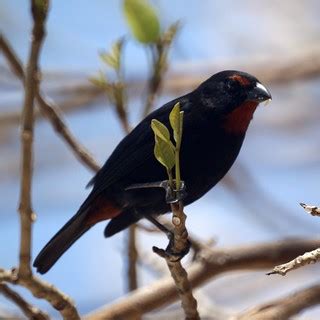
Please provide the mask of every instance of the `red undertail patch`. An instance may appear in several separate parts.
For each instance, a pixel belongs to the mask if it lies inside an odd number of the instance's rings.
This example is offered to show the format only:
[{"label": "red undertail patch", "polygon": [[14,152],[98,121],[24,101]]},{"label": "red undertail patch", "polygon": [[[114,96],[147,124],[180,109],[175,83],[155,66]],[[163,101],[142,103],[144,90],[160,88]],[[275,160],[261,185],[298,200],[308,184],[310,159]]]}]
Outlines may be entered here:
[{"label": "red undertail patch", "polygon": [[87,224],[91,226],[101,221],[111,219],[117,216],[121,213],[121,208],[120,208],[110,200],[106,199],[102,196],[99,196],[95,199],[94,199],[92,204],[91,205],[90,209],[86,223]]},{"label": "red undertail patch", "polygon": [[229,114],[227,115],[223,125],[224,128],[227,132],[237,134],[241,133],[245,133],[253,116],[253,114],[256,109],[258,105],[258,103],[250,101],[247,101],[235,109]]}]

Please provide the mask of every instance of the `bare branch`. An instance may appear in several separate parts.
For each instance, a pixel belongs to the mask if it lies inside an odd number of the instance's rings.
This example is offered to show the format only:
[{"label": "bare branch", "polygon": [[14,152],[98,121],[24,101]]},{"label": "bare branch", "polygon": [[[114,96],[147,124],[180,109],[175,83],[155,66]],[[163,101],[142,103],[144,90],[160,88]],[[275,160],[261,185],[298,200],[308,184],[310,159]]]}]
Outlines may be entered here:
[{"label": "bare branch", "polygon": [[136,290],[138,287],[137,270],[137,266],[138,254],[136,240],[136,232],[137,234],[136,224],[134,224],[129,227],[128,231],[127,248],[126,246],[128,261],[127,270],[128,290],[131,291]]},{"label": "bare branch", "polygon": [[42,280],[39,278],[33,275],[27,278],[21,278],[15,269],[11,271],[0,269],[0,282],[7,282],[16,285],[20,285],[30,290],[33,295],[38,298],[47,300],[53,307],[61,313],[63,319],[68,320],[80,320],[80,317],[76,309],[72,300],[66,295],[60,291],[51,284]]},{"label": "bare branch", "polygon": [[25,315],[27,317],[34,320],[48,320],[49,316],[41,310],[30,304],[20,295],[6,285],[7,284],[0,283],[0,293],[1,293],[7,298],[17,305]]},{"label": "bare branch", "polygon": [[222,60],[215,63],[209,61],[199,62],[196,69],[201,71],[198,73],[194,71],[194,65],[187,64],[181,65],[179,69],[184,71],[178,72],[170,73],[167,80],[164,82],[163,91],[174,94],[184,92],[196,87],[200,83],[203,81],[207,74],[211,74],[226,69],[230,69],[232,66],[237,65],[239,70],[245,70],[245,71],[255,75],[266,83],[279,84],[285,83],[286,84],[294,81],[312,78],[320,75],[320,47],[316,45],[315,47],[288,53],[285,60],[275,59],[271,57],[262,61],[259,59],[250,59],[250,62],[244,61],[236,61]]},{"label": "bare branch", "polygon": [[31,9],[33,21],[32,39],[30,52],[24,81],[25,93],[21,129],[22,158],[21,163],[22,170],[21,175],[20,202],[19,208],[20,216],[20,250],[19,269],[11,271],[0,270],[0,282],[5,281],[14,284],[19,284],[29,289],[35,297],[44,298],[51,303],[53,307],[60,311],[64,319],[78,320],[80,318],[70,299],[51,285],[33,276],[30,264],[31,260],[31,247],[32,225],[35,215],[32,210],[31,199],[33,156],[32,158],[33,146],[34,108],[34,100],[39,88],[39,72],[38,63],[40,52],[45,35],[45,22],[48,10],[49,0],[31,0]]},{"label": "bare branch", "polygon": [[[93,171],[99,171],[99,166],[94,159],[86,149],[76,139],[72,134],[66,124],[64,120],[59,107],[51,100],[49,101],[44,98],[40,92],[38,85],[34,87],[34,92],[33,94],[40,108],[40,110],[50,121],[55,130],[66,142],[68,144],[75,155],[79,160]],[[14,73],[18,76],[17,77],[23,81],[25,80],[25,75],[22,68],[22,64],[19,60],[13,49],[3,35],[0,35],[0,48],[3,52]],[[20,117],[14,113],[6,117],[5,121],[15,119]],[[88,97],[86,97],[85,101],[81,102],[87,102]],[[89,99],[92,99],[91,95]]]},{"label": "bare branch", "polygon": [[46,19],[49,1],[38,2],[33,0],[31,2],[31,10],[33,19],[32,42],[26,72],[25,80],[24,84],[25,88],[25,93],[21,129],[21,155],[22,153],[21,168],[20,203],[19,207],[20,217],[20,250],[19,277],[24,278],[30,277],[32,272],[30,267],[31,253],[31,241],[32,223],[35,218],[32,208],[31,201],[32,175],[33,163],[32,150],[33,136],[34,118],[33,114],[34,110],[34,98],[39,86],[39,77],[38,62],[43,40],[45,36],[45,30],[44,23]]},{"label": "bare branch", "polygon": [[276,266],[271,272],[267,273],[267,275],[278,274],[284,276],[290,271],[297,269],[305,265],[309,264],[313,264],[320,260],[320,250],[319,248],[309,252],[307,252],[302,255],[299,256],[292,260],[287,263]]},{"label": "bare branch", "polygon": [[[267,244],[256,244],[248,246],[242,246],[229,249],[227,248],[219,249],[215,248],[210,250],[208,249],[203,251],[201,260],[194,262],[188,269],[189,281],[194,288],[202,284],[211,278],[224,273],[236,270],[250,270],[265,269],[289,260],[304,252],[313,250],[320,246],[320,240],[295,240],[291,239]],[[139,289],[127,296],[121,298],[117,301],[98,310],[94,311],[85,317],[85,319],[93,320],[102,319],[114,319],[121,318],[128,319],[135,316],[144,314],[153,310],[170,304],[178,299],[178,294],[174,283],[171,277],[166,277],[155,282],[148,286]]]},{"label": "bare branch", "polygon": [[297,314],[303,310],[318,304],[320,303],[320,285],[316,285],[311,287],[301,290],[284,298],[278,299],[273,301],[254,308],[243,313],[239,316],[232,317],[232,320],[258,320],[262,319],[267,320],[286,320]]},{"label": "bare branch", "polygon": [[[268,273],[267,274],[267,275],[278,274],[284,276],[289,272],[293,270],[297,269],[305,265],[312,264],[313,264],[320,260],[320,248],[314,250],[313,251],[307,252],[284,264],[279,265],[274,267],[272,271]],[[320,210],[318,207],[314,206],[307,205],[303,203],[299,204],[304,208],[306,212],[314,216],[320,216]]]}]

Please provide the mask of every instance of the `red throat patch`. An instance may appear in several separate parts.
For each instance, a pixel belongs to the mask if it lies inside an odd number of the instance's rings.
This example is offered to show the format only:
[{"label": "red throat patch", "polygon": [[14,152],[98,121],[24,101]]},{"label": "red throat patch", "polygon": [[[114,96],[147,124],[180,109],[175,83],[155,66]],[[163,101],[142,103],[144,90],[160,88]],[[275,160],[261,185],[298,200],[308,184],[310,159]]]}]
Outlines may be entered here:
[{"label": "red throat patch", "polygon": [[223,125],[224,129],[229,133],[238,134],[245,133],[253,116],[253,114],[257,108],[258,104],[257,102],[247,101],[238,107],[229,114],[227,115]]}]

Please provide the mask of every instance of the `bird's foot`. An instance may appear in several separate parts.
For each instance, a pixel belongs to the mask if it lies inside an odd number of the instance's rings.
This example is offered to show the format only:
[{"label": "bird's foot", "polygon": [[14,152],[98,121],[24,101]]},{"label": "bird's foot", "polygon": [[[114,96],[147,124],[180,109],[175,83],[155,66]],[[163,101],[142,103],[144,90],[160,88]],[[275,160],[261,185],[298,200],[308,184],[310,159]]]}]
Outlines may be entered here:
[{"label": "bird's foot", "polygon": [[[169,180],[166,180],[162,181],[148,183],[144,183],[134,184],[129,186],[124,190],[129,190],[147,188],[162,188],[165,190],[166,196],[165,194],[166,203],[170,204],[179,202],[185,198],[187,194],[185,185],[184,181],[181,181],[179,190],[171,187]],[[173,180],[174,185],[175,184],[175,180]]]},{"label": "bird's foot", "polygon": [[154,246],[152,249],[156,253],[160,256],[170,261],[171,262],[177,262],[181,260],[183,258],[189,253],[191,245],[191,243],[187,238],[185,242],[184,241],[184,246],[180,248],[179,247],[178,251],[174,243],[174,237],[172,233],[171,238],[169,238],[169,243],[166,249],[165,250]]}]

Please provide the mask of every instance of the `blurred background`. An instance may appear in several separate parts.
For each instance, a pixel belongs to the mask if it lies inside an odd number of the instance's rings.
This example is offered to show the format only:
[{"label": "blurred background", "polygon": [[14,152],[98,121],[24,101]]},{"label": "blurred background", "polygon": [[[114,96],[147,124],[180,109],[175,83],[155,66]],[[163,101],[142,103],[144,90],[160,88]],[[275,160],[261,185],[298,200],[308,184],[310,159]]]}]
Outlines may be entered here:
[{"label": "blurred background", "polygon": [[[214,238],[221,247],[294,237],[317,237],[320,221],[304,212],[298,202],[319,205],[320,157],[319,151],[320,131],[319,127],[320,75],[320,2],[316,0],[218,1],[177,0],[173,1],[155,0],[151,2],[157,10],[163,28],[180,19],[181,28],[170,50],[169,67],[162,92],[155,102],[156,108],[177,96],[187,92],[215,72],[224,69],[238,69],[251,72],[270,88],[273,98],[272,103],[257,110],[238,160],[225,179],[202,199],[186,208],[188,230],[202,239]],[[97,53],[102,49],[109,49],[114,41],[124,35],[128,36],[124,53],[126,78],[129,84],[129,119],[133,127],[139,120],[145,90],[144,83],[148,77],[150,58],[143,47],[132,39],[123,13],[121,0],[52,1],[47,26],[47,35],[41,57],[41,67],[43,71],[42,90],[61,105],[66,113],[67,122],[75,136],[91,151],[101,165],[124,135],[119,121],[104,95],[93,89],[87,78],[96,74],[102,65]],[[63,141],[55,134],[47,120],[38,118],[35,131],[33,206],[38,218],[34,226],[33,251],[34,256],[55,233],[77,210],[89,191],[84,188],[92,176],[91,172],[76,160]],[[105,223],[101,223],[86,234],[67,252],[44,278],[53,283],[76,301],[81,313],[87,312],[125,294],[124,257],[124,232],[107,240],[102,236]],[[19,164],[20,160],[19,119],[23,96],[23,87],[10,71],[4,58],[0,55],[0,265],[6,269],[16,265],[19,236],[19,218],[16,210],[19,194]],[[239,311],[272,298],[276,298],[317,281],[317,266],[307,267],[284,277],[266,277],[264,272],[251,273],[241,272],[221,277],[205,286],[203,290],[209,300],[224,310]],[[28,1],[2,0],[0,4],[0,29],[9,40],[21,59],[25,62],[28,54],[31,26]],[[143,254],[152,256],[151,245],[166,245],[165,236],[139,232],[138,243]],[[159,276],[141,264],[139,268],[139,281],[141,285],[149,283]],[[320,316],[320,310],[314,308],[301,315],[298,319],[315,319]],[[0,309],[11,310],[15,307],[0,297]],[[52,312],[45,302],[38,300],[36,304]],[[289,70],[293,76],[285,77]]]}]

